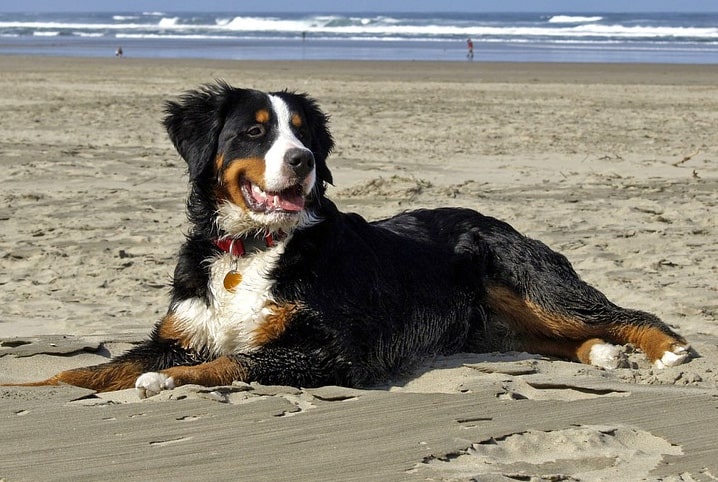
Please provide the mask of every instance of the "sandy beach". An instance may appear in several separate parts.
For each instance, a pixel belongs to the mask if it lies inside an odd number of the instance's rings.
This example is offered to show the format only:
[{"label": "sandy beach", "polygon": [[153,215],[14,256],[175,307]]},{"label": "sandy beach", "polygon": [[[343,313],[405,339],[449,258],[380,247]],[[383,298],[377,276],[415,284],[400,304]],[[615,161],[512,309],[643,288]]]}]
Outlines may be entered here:
[{"label": "sandy beach", "polygon": [[200,480],[219,477],[235,480],[630,480],[709,481],[718,476],[718,65],[455,63],[391,62],[255,62],[118,59],[83,59],[0,56],[0,384],[35,380],[66,368],[102,362],[142,339],[167,309],[170,276],[185,229],[186,169],[160,125],[163,102],[201,84],[221,78],[236,86],[308,92],[330,116],[337,147],[328,161],[336,183],[328,192],[341,208],[375,219],[416,207],[465,206],[502,219],[566,255],[582,277],[621,305],[653,312],[687,337],[696,357],[685,365],[655,371],[638,352],[629,354],[630,367],[609,371],[523,353],[465,354],[431,360],[412,377],[369,390],[326,387],[311,390],[243,384],[209,389],[189,385],[141,402],[131,390],[98,395],[73,387],[35,388],[0,387],[0,480]]}]

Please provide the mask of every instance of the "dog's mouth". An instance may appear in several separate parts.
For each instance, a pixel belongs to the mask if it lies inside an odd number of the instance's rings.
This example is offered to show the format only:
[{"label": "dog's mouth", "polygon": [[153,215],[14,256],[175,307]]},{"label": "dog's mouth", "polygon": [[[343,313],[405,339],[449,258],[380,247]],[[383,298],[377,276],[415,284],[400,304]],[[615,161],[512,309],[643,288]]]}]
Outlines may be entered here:
[{"label": "dog's mouth", "polygon": [[277,192],[265,191],[255,184],[245,179],[241,183],[241,189],[246,203],[249,209],[254,212],[265,213],[277,212],[292,213],[298,213],[304,209],[306,200],[302,186],[298,184]]}]

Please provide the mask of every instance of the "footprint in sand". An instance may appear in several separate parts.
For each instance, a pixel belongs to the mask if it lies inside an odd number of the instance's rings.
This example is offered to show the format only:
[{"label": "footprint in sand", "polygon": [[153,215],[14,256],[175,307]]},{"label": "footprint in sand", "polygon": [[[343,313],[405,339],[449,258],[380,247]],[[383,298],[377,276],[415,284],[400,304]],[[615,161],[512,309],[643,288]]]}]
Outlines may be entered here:
[{"label": "footprint in sand", "polygon": [[587,425],[563,430],[549,431],[530,430],[495,439],[493,438],[476,443],[461,453],[427,459],[422,465],[440,473],[442,478],[495,480],[490,476],[516,478],[520,480],[549,480],[624,480],[628,473],[632,480],[640,480],[657,467],[664,455],[683,455],[682,448],[646,431],[626,426],[593,426]]}]

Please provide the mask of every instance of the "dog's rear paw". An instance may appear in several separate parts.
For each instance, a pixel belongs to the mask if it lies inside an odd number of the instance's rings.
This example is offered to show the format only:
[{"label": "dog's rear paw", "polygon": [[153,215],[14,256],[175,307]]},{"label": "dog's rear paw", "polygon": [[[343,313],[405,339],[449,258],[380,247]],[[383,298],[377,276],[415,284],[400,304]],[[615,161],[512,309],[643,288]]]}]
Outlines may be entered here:
[{"label": "dog's rear paw", "polygon": [[682,364],[687,361],[690,355],[690,346],[686,345],[676,345],[669,351],[664,352],[662,357],[654,362],[654,366],[659,369],[676,366]]},{"label": "dog's rear paw", "polygon": [[147,372],[138,377],[135,383],[135,388],[140,398],[144,399],[158,394],[163,390],[173,389],[175,386],[173,378],[158,372]]},{"label": "dog's rear paw", "polygon": [[597,343],[591,347],[589,356],[590,358],[590,363],[595,366],[609,370],[613,370],[622,367],[626,366],[626,357],[622,347],[608,343]]}]

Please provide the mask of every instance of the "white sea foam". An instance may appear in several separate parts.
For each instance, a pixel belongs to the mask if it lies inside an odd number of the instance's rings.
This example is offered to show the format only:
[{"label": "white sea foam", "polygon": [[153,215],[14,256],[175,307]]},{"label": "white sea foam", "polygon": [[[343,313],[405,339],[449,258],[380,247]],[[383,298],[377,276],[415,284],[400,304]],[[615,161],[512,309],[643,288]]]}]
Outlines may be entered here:
[{"label": "white sea foam", "polygon": [[288,32],[299,32],[311,30],[316,28],[312,21],[292,20],[285,20],[267,17],[235,17],[224,25],[216,25],[213,27],[235,31],[245,31]]},{"label": "white sea foam", "polygon": [[171,40],[245,40],[256,39],[265,40],[271,37],[264,38],[251,36],[239,37],[231,35],[214,35],[166,33],[117,33],[114,38],[121,39],[156,39],[160,40],[164,39]]},{"label": "white sea foam", "polygon": [[19,28],[31,30],[34,29],[53,29],[76,30],[119,30],[126,29],[147,28],[148,24],[116,24],[94,23],[52,22],[20,21],[12,21],[8,22],[0,22],[0,29]]},{"label": "white sea foam", "polygon": [[495,38],[551,39],[576,40],[588,37],[602,38],[607,40],[662,39],[666,41],[695,40],[708,41],[718,39],[718,28],[712,25],[708,26],[666,25],[647,21],[643,24],[627,23],[606,23],[601,16],[572,16],[558,15],[543,21],[525,22],[511,22],[483,21],[479,16],[475,21],[426,18],[415,19],[380,16],[359,16],[319,15],[303,17],[245,16],[206,16],[200,21],[180,16],[161,16],[153,14],[150,18],[127,15],[107,15],[106,20],[113,19],[112,23],[100,21],[96,22],[30,21],[0,21],[0,34],[13,34],[15,29],[30,31],[35,35],[48,36],[68,31],[77,35],[88,35],[98,32],[114,32],[118,35],[141,31],[146,34],[161,34],[182,35],[184,31],[194,37],[253,33],[257,36],[296,36],[302,33],[340,38],[361,37],[377,39],[432,40],[442,40],[471,37],[481,41],[489,41]]},{"label": "white sea foam", "polygon": [[167,18],[169,17],[164,17],[159,21],[158,26],[161,28],[174,28],[179,26],[178,23],[181,19],[179,17],[175,17]]},{"label": "white sea foam", "polygon": [[596,22],[600,21],[604,18],[600,16],[578,16],[560,15],[556,15],[551,17],[548,21],[550,23],[579,23]]}]

